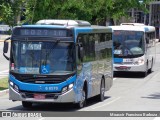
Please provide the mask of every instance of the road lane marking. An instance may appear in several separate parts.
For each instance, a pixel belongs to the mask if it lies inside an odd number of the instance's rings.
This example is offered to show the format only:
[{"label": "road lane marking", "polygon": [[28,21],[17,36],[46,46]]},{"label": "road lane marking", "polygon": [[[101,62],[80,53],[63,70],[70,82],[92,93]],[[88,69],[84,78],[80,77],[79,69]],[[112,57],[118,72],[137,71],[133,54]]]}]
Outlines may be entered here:
[{"label": "road lane marking", "polygon": [[91,108],[92,109],[96,109],[110,104],[120,99],[122,97],[117,97],[119,98],[116,98],[109,102],[105,104],[95,107]]},{"label": "road lane marking", "polygon": [[4,71],[0,71],[0,77],[5,77],[9,75],[9,70],[2,70]]},{"label": "road lane marking", "polygon": [[160,117],[156,117],[152,120],[160,120]]},{"label": "road lane marking", "polygon": [[0,77],[7,76],[9,75],[7,74],[5,75],[0,75]]},{"label": "road lane marking", "polygon": [[40,120],[44,120],[46,118],[41,117],[43,118],[37,119]]},{"label": "road lane marking", "polygon": [[0,71],[0,73],[10,72],[8,71],[10,70],[2,70],[4,71]]},{"label": "road lane marking", "polygon": [[118,78],[113,78],[113,81],[117,79]]}]

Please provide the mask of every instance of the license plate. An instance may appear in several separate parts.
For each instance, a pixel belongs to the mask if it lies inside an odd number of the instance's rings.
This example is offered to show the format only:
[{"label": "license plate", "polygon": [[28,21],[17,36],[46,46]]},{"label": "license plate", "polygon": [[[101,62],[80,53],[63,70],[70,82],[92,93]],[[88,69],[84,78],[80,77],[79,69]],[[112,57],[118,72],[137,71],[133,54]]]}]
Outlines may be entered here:
[{"label": "license plate", "polygon": [[45,99],[45,94],[34,94],[34,98],[37,99]]},{"label": "license plate", "polygon": [[123,59],[123,62],[133,62],[133,60],[131,59]]}]

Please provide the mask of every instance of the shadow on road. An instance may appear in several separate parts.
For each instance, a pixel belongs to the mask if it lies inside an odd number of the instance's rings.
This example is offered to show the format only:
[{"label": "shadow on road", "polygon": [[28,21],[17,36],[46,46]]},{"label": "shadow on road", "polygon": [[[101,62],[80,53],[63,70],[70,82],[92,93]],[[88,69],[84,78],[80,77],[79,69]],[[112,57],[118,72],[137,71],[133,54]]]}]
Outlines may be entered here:
[{"label": "shadow on road", "polygon": [[[114,72],[114,77],[125,78],[144,78],[144,77],[143,73],[139,72]],[[153,72],[155,71],[153,71],[150,73],[147,74],[149,75]],[[147,77],[147,76],[146,75],[146,77]]]},{"label": "shadow on road", "polygon": [[[55,104],[51,103],[40,103],[36,104],[36,103],[30,108],[23,108],[23,106],[21,105],[7,109],[8,110],[14,110],[18,111],[16,110],[20,111],[18,110],[23,111],[44,111],[48,112],[46,111],[51,112],[49,111],[56,112],[72,112],[80,110],[80,109],[77,108],[76,104],[70,103],[53,103]],[[86,107],[88,107],[98,103],[99,101],[98,102],[97,97],[92,97],[94,98],[91,98],[87,100],[87,103]],[[110,98],[109,96],[105,96],[105,99],[109,99]]]},{"label": "shadow on road", "polygon": [[23,108],[23,106],[22,105],[14,107],[7,109],[8,110],[13,110],[28,111],[54,111],[63,112],[68,111],[73,112],[71,111],[76,111],[75,105],[74,104],[66,103],[60,103],[62,104],[55,103],[57,104],[49,103],[37,103],[39,104],[36,103],[35,102],[31,108]]},{"label": "shadow on road", "polygon": [[153,93],[155,94],[151,94],[145,97],[141,97],[143,98],[154,99],[160,99],[160,93]]}]

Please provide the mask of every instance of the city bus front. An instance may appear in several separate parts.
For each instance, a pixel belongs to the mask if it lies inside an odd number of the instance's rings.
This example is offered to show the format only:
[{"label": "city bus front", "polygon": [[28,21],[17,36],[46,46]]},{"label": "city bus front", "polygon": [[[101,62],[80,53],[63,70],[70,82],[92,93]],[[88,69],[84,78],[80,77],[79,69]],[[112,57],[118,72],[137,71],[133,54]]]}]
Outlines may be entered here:
[{"label": "city bus front", "polygon": [[116,71],[122,71],[141,72],[145,71],[145,49],[144,32],[142,31],[138,31],[120,30],[116,30],[113,32],[114,50],[114,66],[113,70]]},{"label": "city bus front", "polygon": [[15,101],[21,101],[24,107],[30,106],[34,102],[74,102],[75,98],[74,97],[74,86],[76,78],[75,45],[72,31],[74,30],[69,29],[35,28],[37,27],[32,28],[28,27],[18,27],[13,30],[13,33],[11,39],[11,45],[10,64],[9,87],[9,99]]}]

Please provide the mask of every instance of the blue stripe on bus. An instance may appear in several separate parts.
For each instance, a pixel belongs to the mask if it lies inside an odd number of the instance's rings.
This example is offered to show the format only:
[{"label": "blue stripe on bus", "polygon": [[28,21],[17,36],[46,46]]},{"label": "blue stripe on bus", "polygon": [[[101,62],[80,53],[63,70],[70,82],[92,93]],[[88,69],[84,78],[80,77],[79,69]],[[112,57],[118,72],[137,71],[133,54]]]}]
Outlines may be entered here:
[{"label": "blue stripe on bus", "polygon": [[[76,80],[76,75],[75,75],[66,81],[58,84],[39,84],[25,83],[17,80],[14,76],[10,75],[10,81],[11,81],[18,86],[20,90],[38,92],[61,92],[62,88],[72,83]],[[45,82],[45,77],[44,80]]]},{"label": "blue stripe on bus", "polygon": [[77,38],[77,37],[79,33],[88,33],[92,31],[93,29],[90,27],[85,27],[83,28],[74,28],[75,36],[75,43]]},{"label": "blue stripe on bus", "polygon": [[123,62],[123,58],[114,58],[114,63],[122,63]]}]

